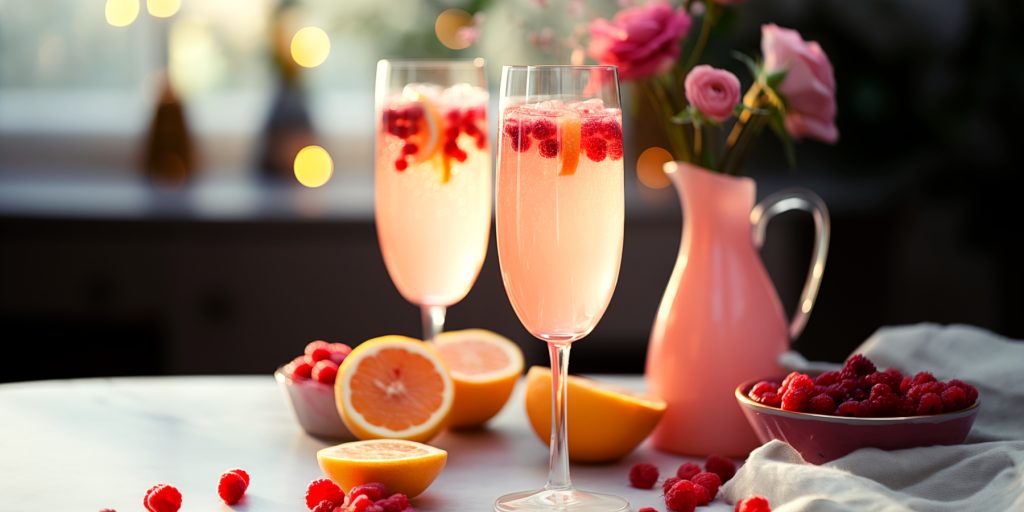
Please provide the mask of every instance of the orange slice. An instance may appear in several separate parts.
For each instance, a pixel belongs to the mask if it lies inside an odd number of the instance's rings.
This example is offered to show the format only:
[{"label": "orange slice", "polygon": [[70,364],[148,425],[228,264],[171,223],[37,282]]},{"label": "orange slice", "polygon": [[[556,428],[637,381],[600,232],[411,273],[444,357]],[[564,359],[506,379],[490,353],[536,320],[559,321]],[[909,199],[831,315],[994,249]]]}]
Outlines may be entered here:
[{"label": "orange slice", "polygon": [[433,164],[438,171],[441,183],[449,183],[451,176],[451,158],[441,150],[441,138],[442,118],[439,108],[427,95],[416,91],[405,91],[404,96],[411,101],[419,103],[423,106],[424,116],[420,129],[416,135],[410,138],[411,142],[417,144],[418,151],[410,156],[410,163],[415,165],[434,159]]},{"label": "orange slice", "polygon": [[581,145],[581,120],[578,116],[572,115],[559,118],[558,133],[561,141],[559,153],[559,157],[561,161],[560,175],[573,175],[576,171],[580,157]]},{"label": "orange slice", "polygon": [[335,399],[343,422],[358,439],[386,438],[427,441],[443,428],[454,399],[454,384],[445,366],[432,347],[415,339],[393,335],[372,339],[359,345],[348,355],[339,368],[335,384]]},{"label": "orange slice", "polygon": [[513,391],[524,365],[522,352],[516,343],[491,331],[480,329],[444,332],[436,338],[435,345],[438,353],[449,370],[455,385],[455,401],[447,424],[454,428],[469,428],[483,425],[503,408]]},{"label": "orange slice", "polygon": [[[569,458],[578,462],[604,462],[618,459],[629,453],[646,438],[656,425],[667,407],[664,401],[620,389],[584,377],[569,376],[567,383],[567,428]],[[530,367],[526,380],[525,400],[527,413],[533,430],[543,442],[548,443],[550,439],[552,373],[548,367]]]},{"label": "orange slice", "polygon": [[446,464],[447,452],[443,450],[416,442],[400,440],[367,440],[346,443],[321,449],[317,453],[317,461],[325,475],[340,486],[346,492],[356,486],[372,482],[378,482],[384,484],[388,491],[402,493],[411,498],[421,494],[435,479]]}]

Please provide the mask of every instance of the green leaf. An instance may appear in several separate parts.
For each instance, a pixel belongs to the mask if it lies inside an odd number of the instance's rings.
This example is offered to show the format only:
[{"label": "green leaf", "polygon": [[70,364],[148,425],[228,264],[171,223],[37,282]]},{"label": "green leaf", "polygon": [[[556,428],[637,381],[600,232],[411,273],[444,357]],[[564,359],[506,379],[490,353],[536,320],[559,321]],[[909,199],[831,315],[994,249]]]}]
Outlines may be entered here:
[{"label": "green leaf", "polygon": [[751,72],[752,77],[756,80],[760,74],[760,67],[754,60],[754,59],[747,55],[738,51],[734,51],[730,53],[732,53],[733,57],[745,64]]},{"label": "green leaf", "polygon": [[690,124],[694,123],[694,119],[692,107],[689,107],[672,117],[672,122],[676,124]]},{"label": "green leaf", "polygon": [[768,87],[776,91],[785,78],[788,73],[789,69],[783,69],[771,73],[767,73],[765,77],[765,82]]},{"label": "green leaf", "polygon": [[785,127],[784,116],[781,110],[775,109],[771,109],[770,120],[770,127],[783,145],[784,150],[788,164],[791,170],[795,171],[797,166],[796,164],[795,147],[792,139]]}]

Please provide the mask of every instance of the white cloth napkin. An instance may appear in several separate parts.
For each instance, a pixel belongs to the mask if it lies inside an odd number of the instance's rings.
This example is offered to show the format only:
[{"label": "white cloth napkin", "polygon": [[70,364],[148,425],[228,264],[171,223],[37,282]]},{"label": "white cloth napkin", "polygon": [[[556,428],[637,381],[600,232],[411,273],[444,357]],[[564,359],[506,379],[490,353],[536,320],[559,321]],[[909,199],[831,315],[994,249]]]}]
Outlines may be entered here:
[{"label": "white cloth napkin", "polygon": [[723,496],[731,503],[753,494],[765,495],[776,512],[807,511],[993,511],[1024,510],[1024,345],[973,327],[924,324],[914,326],[882,328],[854,352],[864,354],[882,368],[896,367],[905,373],[929,370],[941,379],[959,378],[978,387],[982,407],[966,444],[958,446],[936,446],[886,452],[878,449],[863,449],[821,466],[804,462],[794,448],[775,440],[754,451],[732,480],[723,487]]}]

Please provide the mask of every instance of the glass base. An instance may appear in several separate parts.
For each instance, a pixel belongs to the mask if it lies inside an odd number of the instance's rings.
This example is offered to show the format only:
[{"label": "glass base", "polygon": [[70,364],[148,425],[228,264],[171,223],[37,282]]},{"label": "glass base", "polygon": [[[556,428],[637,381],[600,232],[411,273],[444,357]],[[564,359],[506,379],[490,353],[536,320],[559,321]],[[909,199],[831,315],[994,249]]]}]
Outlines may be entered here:
[{"label": "glass base", "polygon": [[627,500],[619,497],[605,494],[595,493],[569,488],[570,489],[554,490],[545,489],[513,493],[502,496],[495,503],[494,510],[500,512],[549,511],[583,512],[629,512],[629,504]]}]

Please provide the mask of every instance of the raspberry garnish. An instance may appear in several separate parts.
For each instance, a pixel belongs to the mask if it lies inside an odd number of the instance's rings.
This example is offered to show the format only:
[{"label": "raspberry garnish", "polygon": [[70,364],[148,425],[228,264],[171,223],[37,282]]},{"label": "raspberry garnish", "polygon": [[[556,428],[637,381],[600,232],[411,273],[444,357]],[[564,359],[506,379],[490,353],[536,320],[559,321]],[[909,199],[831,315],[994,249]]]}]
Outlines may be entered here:
[{"label": "raspberry garnish", "polygon": [[695,501],[697,506],[703,506],[709,504],[713,499],[708,489],[700,485],[694,485],[694,491]]},{"label": "raspberry garnish", "polygon": [[585,139],[595,137],[600,137],[602,132],[601,121],[596,119],[590,119],[583,122],[581,126],[581,137]]},{"label": "raspberry garnish", "polygon": [[528,136],[522,135],[524,136],[511,136],[509,137],[512,149],[518,152],[522,152],[526,151],[530,148],[531,144],[531,140]]},{"label": "raspberry garnish", "polygon": [[330,358],[335,364],[340,365],[352,350],[351,346],[341,343],[331,343],[329,346],[330,354]]},{"label": "raspberry garnish", "polygon": [[723,483],[732,478],[736,471],[736,466],[733,461],[720,455],[709,455],[704,466],[706,471],[717,474]]},{"label": "raspberry garnish", "polygon": [[410,508],[409,501],[405,494],[397,493],[387,498],[382,499],[376,502],[375,505],[381,508],[381,512],[407,512]]},{"label": "raspberry garnish", "polygon": [[711,500],[716,496],[721,485],[722,481],[718,474],[711,472],[701,472],[694,476],[691,481],[700,486],[704,487],[707,491]]},{"label": "raspberry garnish", "polygon": [[400,158],[395,160],[394,165],[395,169],[400,172],[405,171],[408,167],[408,163],[405,158]]},{"label": "raspberry garnish", "polygon": [[291,362],[286,365],[284,369],[286,374],[297,380],[303,380],[311,377],[312,366],[307,362],[305,356],[298,356]]},{"label": "raspberry garnish", "polygon": [[334,384],[337,375],[338,365],[328,358],[317,362],[314,366],[311,373],[312,379],[324,384]]},{"label": "raspberry garnish", "polygon": [[383,484],[376,482],[372,482],[353,487],[348,493],[348,499],[352,500],[361,495],[366,495],[370,500],[375,502],[383,498],[388,494],[386,488]]},{"label": "raspberry garnish", "polygon": [[591,160],[595,162],[603,161],[607,155],[607,144],[605,140],[597,137],[591,137],[591,138],[583,140],[583,144],[586,155]]},{"label": "raspberry garnish", "polygon": [[696,506],[696,484],[687,480],[681,480],[674,484],[665,495],[665,502],[668,509],[677,512],[693,512]]},{"label": "raspberry garnish", "polygon": [[218,495],[225,504],[232,505],[238,503],[244,495],[248,485],[248,476],[243,470],[229,470],[220,476],[218,484]]},{"label": "raspberry garnish", "polygon": [[606,119],[601,126],[602,135],[610,141],[619,140],[620,142],[623,136],[621,125],[613,119]]},{"label": "raspberry garnish", "polygon": [[309,343],[305,348],[304,353],[314,363],[324,359],[328,359],[330,354],[329,343],[321,340],[317,340]]},{"label": "raspberry garnish", "polygon": [[630,484],[634,487],[642,489],[652,489],[659,477],[659,470],[654,465],[647,463],[639,463],[632,466],[629,472],[629,478]]},{"label": "raspberry garnish", "polygon": [[656,509],[652,507],[643,507],[645,508],[641,508],[638,512],[658,512],[657,509]]},{"label": "raspberry garnish", "polygon": [[676,474],[680,479],[689,480],[694,476],[700,473],[701,471],[700,467],[696,464],[691,462],[685,462],[680,465],[677,469]]},{"label": "raspberry garnish", "polygon": [[368,509],[374,505],[372,500],[367,495],[360,495],[350,500],[346,500],[346,505],[344,509],[345,512],[367,512]]},{"label": "raspberry garnish", "polygon": [[538,119],[531,125],[531,133],[533,137],[539,141],[550,139],[554,137],[556,133],[556,126],[551,120],[545,119]]},{"label": "raspberry garnish", "polygon": [[771,509],[767,500],[767,499],[762,496],[750,496],[738,502],[733,512],[771,512]]},{"label": "raspberry garnish", "polygon": [[410,142],[403,145],[401,152],[405,155],[411,155],[417,153],[419,149],[418,145],[414,143]]},{"label": "raspberry garnish", "polygon": [[328,479],[318,479],[311,482],[307,487],[305,498],[307,508],[311,510],[320,503],[325,500],[329,501],[337,505],[341,505],[345,499],[345,493],[332,481]]},{"label": "raspberry garnish", "polygon": [[334,502],[326,499],[321,501],[310,510],[313,512],[333,512],[339,506]]},{"label": "raspberry garnish", "polygon": [[922,395],[918,404],[916,414],[919,415],[926,415],[939,414],[943,412],[943,402],[941,396],[935,393],[926,393]]},{"label": "raspberry garnish", "polygon": [[180,509],[182,502],[182,496],[179,490],[173,486],[165,484],[157,484],[149,489],[146,493],[143,502],[145,509],[150,512],[175,512]]},{"label": "raspberry garnish", "polygon": [[668,490],[676,483],[684,479],[675,476],[667,478],[663,483],[662,488],[662,494],[667,494]]},{"label": "raspberry garnish", "polygon": [[624,152],[623,145],[621,140],[611,140],[608,145],[607,149],[609,158],[614,161],[623,158]]},{"label": "raspberry garnish", "polygon": [[558,155],[560,148],[559,142],[555,139],[547,139],[540,142],[538,146],[540,155],[546,158],[553,158]]}]

